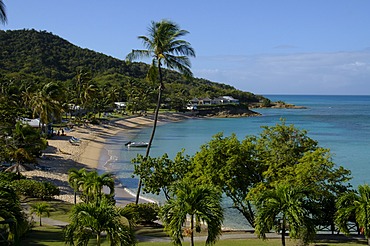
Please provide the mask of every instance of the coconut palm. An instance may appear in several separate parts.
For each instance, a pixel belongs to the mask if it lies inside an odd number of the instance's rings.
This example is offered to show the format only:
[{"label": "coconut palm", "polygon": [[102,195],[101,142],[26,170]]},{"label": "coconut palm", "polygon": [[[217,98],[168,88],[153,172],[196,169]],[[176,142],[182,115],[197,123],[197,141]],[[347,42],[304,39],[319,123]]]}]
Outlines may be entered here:
[{"label": "coconut palm", "polygon": [[98,246],[101,244],[102,233],[106,232],[107,237],[110,242],[110,245],[135,245],[135,238],[133,233],[129,226],[125,223],[121,214],[121,209],[113,205],[104,196],[99,203],[81,203],[77,204],[73,207],[70,219],[71,219],[71,223],[65,228],[65,240],[67,244],[74,245],[76,240],[77,245],[86,245],[93,236],[95,236]]},{"label": "coconut palm", "polygon": [[359,226],[363,231],[364,236],[368,239],[368,245],[370,245],[370,186],[367,184],[363,185],[358,185],[358,192],[352,191],[345,193],[341,196],[339,198],[336,205],[337,206],[337,210],[335,222],[339,229],[341,231],[348,235],[350,233],[348,227],[348,223],[350,219],[354,217]]},{"label": "coconut palm", "polygon": [[282,245],[285,246],[285,236],[287,229],[287,224],[289,224],[289,237],[306,239],[306,237],[314,235],[315,230],[313,224],[310,218],[307,191],[307,189],[299,186],[295,186],[288,184],[280,183],[274,188],[262,191],[256,194],[253,198],[256,207],[257,213],[255,220],[255,231],[258,236],[265,239],[268,232],[278,224],[281,231],[282,238],[281,239]]},{"label": "coconut palm", "polygon": [[188,231],[191,239],[191,246],[194,246],[194,228],[199,232],[201,228],[201,222],[205,222],[208,228],[208,236],[206,242],[207,245],[213,244],[217,240],[221,233],[221,227],[223,220],[223,210],[221,206],[221,201],[222,197],[220,191],[213,187],[208,185],[197,185],[193,182],[188,180],[183,180],[176,184],[173,189],[173,197],[169,199],[167,203],[162,207],[161,214],[161,218],[166,230],[172,238],[175,245],[182,245],[181,241],[183,240],[183,229],[182,225],[187,221],[187,216],[190,215],[190,227]]},{"label": "coconut palm", "polygon": [[31,213],[35,213],[38,217],[39,215],[39,225],[42,226],[42,219],[41,219],[43,214],[46,214],[48,218],[50,215],[50,205],[48,203],[44,202],[40,202],[38,203],[31,204]]},{"label": "coconut palm", "polygon": [[62,110],[62,104],[61,102],[64,94],[62,87],[57,83],[51,82],[43,86],[42,90],[35,92],[32,96],[29,102],[29,105],[33,112],[33,117],[38,116],[40,119],[40,123],[44,131],[43,126],[51,122],[53,118],[60,118]]},{"label": "coconut palm", "polygon": [[5,9],[5,5],[2,0],[0,0],[0,22],[4,24],[7,22],[7,17]]},{"label": "coconut palm", "polygon": [[[153,127],[152,131],[146,151],[146,157],[148,157],[154,136],[157,124],[159,110],[161,103],[162,93],[164,89],[162,69],[163,65],[169,69],[174,69],[182,73],[186,76],[192,76],[192,73],[190,69],[191,64],[188,56],[195,57],[195,52],[189,42],[178,39],[185,35],[189,32],[181,29],[176,23],[167,20],[163,20],[159,22],[152,21],[151,25],[148,29],[148,36],[141,36],[137,37],[143,42],[143,44],[147,50],[132,50],[132,52],[127,55],[126,59],[130,61],[140,58],[152,58],[152,62],[148,73],[148,77],[150,80],[159,82],[158,95],[154,118]],[[141,186],[141,179],[139,182],[136,200],[136,204],[138,203]]]}]

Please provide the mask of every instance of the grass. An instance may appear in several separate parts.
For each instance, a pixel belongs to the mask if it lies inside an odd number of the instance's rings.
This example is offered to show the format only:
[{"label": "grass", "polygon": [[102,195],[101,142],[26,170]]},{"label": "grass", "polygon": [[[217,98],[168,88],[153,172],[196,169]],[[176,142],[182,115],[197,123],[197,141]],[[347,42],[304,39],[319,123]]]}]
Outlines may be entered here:
[{"label": "grass", "polygon": [[[63,229],[60,227],[47,225],[39,226],[36,225],[22,240],[21,245],[28,246],[40,246],[44,245],[51,246],[65,246],[63,235]],[[281,246],[281,239],[270,239],[264,241],[260,239],[224,239],[216,242],[216,246],[242,246],[246,245],[251,246]],[[73,205],[68,203],[57,200],[52,201],[48,201],[52,210],[50,214],[50,218],[57,220],[69,222],[69,212]],[[357,240],[350,240],[344,237],[340,237],[336,236],[336,239],[328,240],[319,240],[309,245],[326,246],[360,246],[367,245],[367,241],[365,239]],[[139,236],[147,236],[155,238],[162,238],[167,236],[163,230],[163,228],[155,227],[146,227],[142,226],[136,228],[136,234]],[[173,245],[171,242],[139,242],[137,246],[168,246]],[[287,246],[297,245],[296,241],[287,239]],[[37,199],[27,199],[29,203],[35,203],[41,201]],[[205,245],[205,242],[200,241],[196,241],[195,246]],[[88,245],[96,245],[95,239],[91,239]],[[185,238],[183,245],[189,245],[189,238]],[[103,240],[102,246],[108,246],[109,244],[107,240]],[[234,232],[228,232],[224,234],[230,234]]]},{"label": "grass", "polygon": [[[264,241],[260,239],[224,239],[226,240],[221,240],[216,242],[215,246],[246,246],[244,245],[253,246],[281,246],[281,242],[279,239],[275,239],[267,240]],[[319,242],[312,243],[309,245],[326,246],[362,246],[366,245],[366,244],[365,240],[361,242],[342,242],[344,243],[339,242],[335,243]],[[169,246],[174,244],[167,242],[142,242],[137,245],[140,246]],[[287,246],[293,246],[298,244],[293,240],[287,240],[286,243]],[[196,241],[194,246],[204,246],[205,242]],[[183,242],[183,245],[189,245],[189,242]]]},{"label": "grass", "polygon": [[[65,202],[59,200],[43,201],[39,199],[31,198],[27,199],[27,201],[29,205],[40,202],[45,202],[49,204],[50,206],[50,214],[49,218],[65,222],[69,222],[69,218],[70,212],[73,206],[73,204]],[[45,215],[41,216],[45,218]]]},{"label": "grass", "polygon": [[[54,226],[37,226],[32,229],[21,242],[21,245],[28,246],[39,246],[43,245],[54,246],[60,246],[65,245],[63,238],[63,233],[62,228]],[[270,239],[264,241],[260,239],[223,239],[225,240],[220,240],[214,245],[221,246],[242,246],[246,245],[251,246],[281,246],[281,239]],[[310,245],[325,246],[363,246],[367,244],[366,240],[321,240],[310,244]],[[140,228],[137,232],[138,235],[143,235],[147,236],[160,237],[164,236],[163,232],[158,228]],[[168,246],[173,245],[171,242],[139,242],[137,246]],[[292,246],[297,245],[296,241],[287,239],[286,244],[288,246]],[[202,246],[206,243],[202,241],[196,241],[195,246]],[[109,244],[108,240],[103,240],[102,246],[108,246]],[[88,245],[96,245],[96,242],[93,238]],[[182,245],[189,245],[188,238],[186,238]]]}]

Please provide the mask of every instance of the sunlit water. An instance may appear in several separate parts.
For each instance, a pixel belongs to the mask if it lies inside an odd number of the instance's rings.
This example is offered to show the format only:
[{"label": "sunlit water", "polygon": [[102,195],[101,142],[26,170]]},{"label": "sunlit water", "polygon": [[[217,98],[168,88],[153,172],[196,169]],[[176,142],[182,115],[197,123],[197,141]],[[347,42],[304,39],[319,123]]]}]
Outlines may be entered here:
[{"label": "sunlit water", "polygon": [[[193,155],[201,145],[211,140],[212,136],[219,132],[223,132],[225,137],[234,132],[241,140],[247,135],[257,135],[262,131],[260,126],[271,126],[279,123],[281,118],[285,119],[288,124],[293,124],[300,129],[306,129],[310,137],[318,141],[320,146],[330,149],[335,163],[351,170],[353,178],[351,184],[355,187],[360,184],[370,183],[369,169],[370,149],[370,96],[266,96],[273,101],[281,100],[297,105],[306,106],[308,109],[257,109],[264,116],[247,118],[203,119],[193,119],[180,122],[166,124],[158,127],[150,154],[152,156],[162,156],[165,152],[172,158],[184,148],[186,154]],[[116,173],[123,185],[135,193],[137,188],[138,178],[132,178],[134,167],[130,160],[138,154],[145,155],[145,149],[127,149],[123,144],[130,140],[141,141],[148,141],[151,127],[128,135],[120,134],[107,140],[106,148],[108,151],[101,156],[101,163],[109,163],[104,167]],[[244,218],[232,209],[226,209],[224,226],[228,228],[243,229],[249,228]],[[163,197],[145,194],[145,197],[164,203]],[[228,207],[232,204],[226,198],[223,206]]]}]

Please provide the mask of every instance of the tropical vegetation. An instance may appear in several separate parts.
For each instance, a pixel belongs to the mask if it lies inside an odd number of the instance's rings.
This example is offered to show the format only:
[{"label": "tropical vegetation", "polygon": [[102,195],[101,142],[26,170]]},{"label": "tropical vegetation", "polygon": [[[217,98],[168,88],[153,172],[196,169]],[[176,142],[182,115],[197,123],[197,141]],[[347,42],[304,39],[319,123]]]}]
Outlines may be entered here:
[{"label": "tropical vegetation", "polygon": [[11,174],[5,173],[0,173],[0,224],[0,242],[3,245],[11,244],[9,245],[19,245],[20,237],[24,235],[25,231],[26,233],[30,227],[27,217],[23,211],[20,203],[20,199],[14,188],[12,186],[11,181],[18,177]]},{"label": "tropical vegetation", "polygon": [[350,233],[349,226],[349,222],[356,223],[360,228],[360,233],[364,235],[367,239],[369,246],[370,244],[370,186],[367,184],[358,186],[358,191],[351,190],[347,192],[342,194],[337,201],[336,205],[337,209],[335,222],[339,229],[341,231],[347,235],[351,234]]},{"label": "tropical vegetation", "polygon": [[[76,192],[81,191],[83,202],[76,204],[76,200],[70,216],[71,222],[65,229],[65,242],[74,246],[75,242],[79,245],[86,245],[94,235],[98,246],[101,244],[102,233],[106,232],[111,245],[134,245],[135,239],[132,229],[132,224],[130,221],[134,217],[127,210],[115,206],[114,195],[114,180],[111,173],[98,174],[96,170],[88,171],[85,169],[71,169],[69,172],[69,182],[71,186]],[[103,194],[102,190],[104,186],[110,187],[110,194]]]},{"label": "tropical vegetation", "polygon": [[[159,82],[157,103],[155,110],[152,132],[149,140],[144,159],[149,157],[151,145],[154,139],[158,118],[159,111],[162,101],[162,95],[164,90],[163,67],[164,66],[170,69],[174,69],[182,73],[187,77],[191,77],[192,73],[190,69],[191,64],[189,59],[189,55],[195,57],[195,51],[187,41],[179,39],[188,33],[186,30],[182,30],[176,23],[165,20],[158,22],[152,22],[148,30],[148,36],[139,36],[138,38],[142,40],[144,45],[147,49],[145,50],[134,50],[129,54],[127,55],[127,59],[131,61],[138,58],[153,58],[147,76],[150,82]],[[136,204],[138,203],[141,190],[141,178],[138,185],[136,200]]]},{"label": "tropical vegetation", "polygon": [[42,226],[42,215],[45,214],[49,217],[50,215],[50,205],[48,203],[44,202],[39,202],[37,203],[31,204],[31,213],[32,213],[36,214],[39,218],[39,225]]},{"label": "tropical vegetation", "polygon": [[[171,198],[171,187],[185,179],[190,179],[194,183],[199,184],[210,185],[219,189],[233,202],[233,208],[237,209],[246,218],[246,223],[255,228],[262,238],[267,231],[277,228],[279,219],[284,220],[289,227],[283,229],[290,232],[291,237],[295,237],[306,243],[312,239],[318,227],[330,227],[334,233],[335,201],[338,196],[349,189],[350,172],[342,167],[337,167],[332,161],[330,151],[319,146],[317,141],[310,138],[305,130],[298,129],[293,125],[287,125],[283,119],[279,124],[270,127],[265,126],[259,136],[246,136],[241,142],[235,134],[224,138],[223,133],[218,133],[193,156],[185,156],[180,151],[174,160],[170,160],[167,155],[156,158],[145,158],[140,155],[132,161],[136,164],[135,173],[142,178],[144,191],[156,194],[163,191],[169,202]],[[291,208],[293,202],[296,206]]]},{"label": "tropical vegetation", "polygon": [[[194,242],[194,233],[207,227],[207,244],[214,244],[221,234],[221,226],[223,221],[222,194],[232,200],[234,207],[246,218],[246,224],[253,226],[260,237],[265,238],[266,233],[274,229],[281,233],[284,246],[286,232],[306,244],[313,238],[318,226],[329,227],[334,231],[335,225],[344,233],[349,234],[348,222],[355,223],[368,239],[370,235],[370,222],[369,205],[370,189],[368,185],[359,186],[358,191],[353,191],[347,183],[350,178],[350,172],[342,167],[337,167],[332,160],[330,150],[320,147],[316,141],[309,137],[306,131],[287,124],[284,120],[274,126],[264,126],[259,136],[246,136],[241,142],[236,135],[224,136],[219,132],[193,156],[185,156],[182,151],[172,160],[165,154],[161,157],[149,157],[151,144],[154,139],[159,108],[182,110],[191,97],[213,97],[221,95],[231,95],[243,103],[266,101],[263,97],[240,91],[230,86],[192,77],[189,57],[195,56],[195,52],[187,41],[181,39],[187,32],[171,21],[151,22],[147,36],[138,36],[144,44],[145,50],[133,50],[127,57],[128,61],[151,56],[152,64],[125,62],[93,51],[79,48],[50,33],[32,30],[0,31],[0,116],[0,161],[13,164],[17,174],[0,174],[0,236],[8,243],[17,245],[21,236],[31,227],[20,207],[20,195],[33,195],[42,199],[48,199],[59,193],[58,189],[48,183],[36,183],[22,178],[20,167],[35,162],[47,145],[47,139],[53,132],[50,123],[61,123],[63,118],[80,123],[86,120],[98,123],[102,112],[112,111],[116,101],[127,102],[126,112],[134,113],[154,109],[154,124],[145,156],[138,156],[132,161],[136,164],[135,173],[141,179],[144,191],[156,194],[164,192],[167,200],[162,207],[133,205],[122,208],[115,207],[113,175],[108,173],[100,174],[96,171],[70,169],[68,181],[76,194],[82,198],[82,203],[75,203],[71,212],[70,223],[65,229],[64,239],[67,244],[86,245],[94,236],[99,246],[104,232],[111,245],[133,245],[136,241],[133,232],[134,222],[152,222],[159,217],[163,223],[165,230],[171,237],[175,245],[181,245],[184,236],[190,236],[192,246]],[[32,206],[32,211],[40,216],[48,211],[43,202]],[[24,120],[32,117],[40,118],[39,128],[31,128]],[[0,22],[6,23],[4,4],[0,0]],[[190,216],[189,228],[183,226]],[[103,187],[109,187],[109,193],[103,193]]]},{"label": "tropical vegetation", "polygon": [[312,238],[315,233],[315,227],[311,217],[310,206],[312,205],[309,199],[307,199],[311,191],[307,187],[297,186],[286,183],[280,183],[275,186],[274,189],[269,189],[256,194],[254,199],[257,212],[255,220],[255,233],[260,237],[266,240],[266,234],[273,229],[277,230],[277,232],[281,234],[282,246],[286,246],[285,236],[288,229],[290,238],[301,238],[305,244]]},{"label": "tropical vegetation", "polygon": [[[201,232],[202,226],[207,228],[207,234],[206,245],[214,244],[221,234],[221,231],[223,219],[223,209],[221,205],[222,194],[221,191],[216,188],[209,185],[203,185],[194,183],[192,180],[183,179],[172,186],[171,198],[167,202],[161,209],[161,219],[164,225],[164,229],[168,232],[173,241],[174,245],[182,245],[182,242],[184,234],[190,236],[190,245],[194,246],[194,232]],[[183,225],[187,223],[188,214],[190,223],[188,230],[184,230]]]}]

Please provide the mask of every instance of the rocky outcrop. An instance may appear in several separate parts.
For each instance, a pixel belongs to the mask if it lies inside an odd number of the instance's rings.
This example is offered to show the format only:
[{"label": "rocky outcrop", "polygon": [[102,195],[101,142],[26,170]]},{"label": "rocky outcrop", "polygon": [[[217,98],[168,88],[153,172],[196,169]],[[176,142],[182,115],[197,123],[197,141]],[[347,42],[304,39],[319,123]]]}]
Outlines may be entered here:
[{"label": "rocky outcrop", "polygon": [[261,114],[254,111],[247,109],[249,108],[245,106],[235,105],[229,105],[231,106],[213,107],[209,107],[201,109],[198,109],[197,114],[198,116],[217,117],[223,118],[234,117],[245,117],[260,116]]}]

